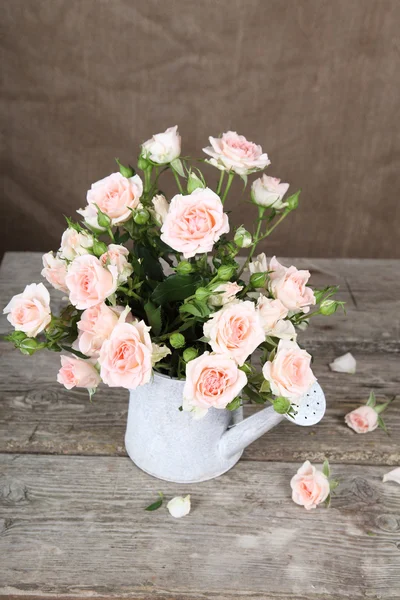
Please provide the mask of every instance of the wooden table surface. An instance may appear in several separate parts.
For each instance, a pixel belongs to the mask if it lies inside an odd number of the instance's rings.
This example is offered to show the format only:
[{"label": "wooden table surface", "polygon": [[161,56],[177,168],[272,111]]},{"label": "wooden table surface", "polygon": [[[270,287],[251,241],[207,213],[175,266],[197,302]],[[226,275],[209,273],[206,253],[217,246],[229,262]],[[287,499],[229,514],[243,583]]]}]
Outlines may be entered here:
[{"label": "wooden table surface", "polygon": [[[185,600],[278,600],[400,599],[400,485],[382,482],[382,475],[400,464],[400,402],[395,400],[384,414],[391,436],[379,429],[367,435],[357,435],[343,424],[346,412],[365,402],[372,388],[382,402],[400,393],[400,260],[296,260],[295,265],[311,269],[313,285],[340,284],[340,299],[347,301],[347,316],[318,317],[301,339],[315,357],[314,370],[326,393],[328,409],[323,422],[308,429],[285,422],[250,446],[235,469],[216,480],[196,485],[177,485],[156,480],[137,469],[126,456],[123,441],[129,395],[123,390],[102,388],[91,405],[84,390],[67,391],[55,382],[60,356],[45,352],[26,358],[4,341],[0,342],[0,598],[73,598]],[[320,464],[326,455],[340,484],[330,509],[307,511],[292,502],[289,481],[305,458]],[[8,253],[1,267],[0,308],[29,282],[41,282],[39,253]],[[158,490],[168,497],[191,493],[193,509],[188,517],[175,521],[164,508],[152,513],[143,509],[156,498]],[[348,350],[358,359],[356,375],[332,373],[327,364]],[[7,321],[2,317],[0,334],[9,330]],[[257,409],[248,406],[247,414]]]}]

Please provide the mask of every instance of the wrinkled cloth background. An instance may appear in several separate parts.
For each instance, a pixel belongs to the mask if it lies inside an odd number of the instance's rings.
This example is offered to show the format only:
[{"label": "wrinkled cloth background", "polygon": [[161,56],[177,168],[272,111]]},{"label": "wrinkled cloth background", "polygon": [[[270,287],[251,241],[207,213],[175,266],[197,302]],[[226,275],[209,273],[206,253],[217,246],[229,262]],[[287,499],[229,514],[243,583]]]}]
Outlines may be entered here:
[{"label": "wrinkled cloth background", "polygon": [[[332,257],[400,257],[399,228],[400,118],[400,0],[0,0],[2,69],[1,74],[2,169],[3,183],[1,225],[1,250],[56,250],[65,225],[62,215],[72,215],[84,202],[90,184],[115,170],[114,156],[126,162],[136,159],[139,143],[169,126],[178,124],[183,140],[183,155],[201,156],[208,137],[233,128],[261,145],[273,161],[267,173],[291,183],[291,192],[302,187],[301,206],[263,246],[269,254]],[[255,211],[247,202],[239,180],[229,206],[231,223],[250,226]],[[218,172],[207,167],[210,184],[217,180]],[[169,195],[175,192],[173,181],[164,188]]]}]

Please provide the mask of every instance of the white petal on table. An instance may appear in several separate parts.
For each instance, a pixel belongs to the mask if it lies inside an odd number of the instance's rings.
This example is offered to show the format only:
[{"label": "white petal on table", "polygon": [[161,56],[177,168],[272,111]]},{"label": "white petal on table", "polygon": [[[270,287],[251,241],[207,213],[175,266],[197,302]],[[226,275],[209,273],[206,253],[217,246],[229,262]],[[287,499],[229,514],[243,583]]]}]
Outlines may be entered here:
[{"label": "white petal on table", "polygon": [[400,484],[400,467],[398,467],[383,476],[383,482],[392,481],[397,483]]},{"label": "white petal on table", "polygon": [[351,353],[347,353],[335,359],[329,366],[332,371],[344,373],[354,374],[356,371],[356,360]]}]

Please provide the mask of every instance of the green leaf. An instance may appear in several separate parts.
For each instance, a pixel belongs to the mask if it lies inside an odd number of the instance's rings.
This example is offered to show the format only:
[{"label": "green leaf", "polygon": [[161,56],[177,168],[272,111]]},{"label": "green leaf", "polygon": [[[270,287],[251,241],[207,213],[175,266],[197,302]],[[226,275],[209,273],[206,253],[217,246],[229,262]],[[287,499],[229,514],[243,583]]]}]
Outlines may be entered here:
[{"label": "green leaf", "polygon": [[389,435],[389,433],[385,423],[381,416],[379,414],[378,419],[378,426],[382,429]]},{"label": "green leaf", "polygon": [[168,277],[163,281],[157,285],[153,292],[152,297],[153,301],[160,305],[163,305],[169,302],[176,302],[184,300],[195,293],[197,286],[197,282],[195,278],[188,274],[184,275],[176,274]]},{"label": "green leaf", "polygon": [[329,485],[330,483],[330,490],[333,491],[339,486],[339,481],[337,480],[330,480]]},{"label": "green leaf", "polygon": [[74,349],[70,346],[61,345],[61,348],[66,351],[70,353],[75,355],[76,357],[87,360],[89,357],[78,351]]},{"label": "green leaf", "polygon": [[147,276],[151,279],[155,281],[163,281],[164,277],[164,273],[160,262],[158,258],[152,254],[152,253],[147,247],[140,245],[136,245],[135,249],[135,253],[138,258],[142,260],[142,265],[145,272]]},{"label": "green leaf", "polygon": [[325,459],[322,470],[323,474],[328,478],[330,477],[330,468],[328,459]]},{"label": "green leaf", "polygon": [[390,402],[386,402],[375,406],[374,407],[375,412],[379,414],[381,413],[389,406]]},{"label": "green leaf", "polygon": [[237,397],[227,405],[226,408],[227,409],[231,411],[238,409],[241,405],[241,401],[240,397]]},{"label": "green leaf", "polygon": [[329,494],[326,499],[325,502],[326,508],[329,508],[331,503],[331,494]]},{"label": "green leaf", "polygon": [[270,391],[270,385],[269,381],[265,380],[264,380],[261,385],[260,390],[261,393],[269,393]]},{"label": "green leaf", "polygon": [[156,336],[160,334],[162,327],[161,306],[156,307],[150,300],[144,306],[145,311],[150,325],[152,329],[152,333]]},{"label": "green leaf", "polygon": [[200,301],[194,300],[189,303],[184,304],[178,309],[182,313],[188,313],[194,316],[199,317],[207,317],[212,312],[206,303]]},{"label": "green leaf", "polygon": [[160,499],[151,504],[144,509],[147,511],[154,511],[158,509],[162,506],[163,500],[163,494],[162,492],[158,492]]},{"label": "green leaf", "polygon": [[263,398],[250,387],[251,386],[246,385],[243,389],[244,392],[252,402],[254,402],[258,404],[263,404],[265,403]]},{"label": "green leaf", "polygon": [[375,393],[372,391],[371,391],[366,405],[374,408],[376,404],[376,400]]},{"label": "green leaf", "polygon": [[175,158],[170,164],[173,169],[182,177],[185,177],[185,173],[183,167],[182,162],[179,158]]}]

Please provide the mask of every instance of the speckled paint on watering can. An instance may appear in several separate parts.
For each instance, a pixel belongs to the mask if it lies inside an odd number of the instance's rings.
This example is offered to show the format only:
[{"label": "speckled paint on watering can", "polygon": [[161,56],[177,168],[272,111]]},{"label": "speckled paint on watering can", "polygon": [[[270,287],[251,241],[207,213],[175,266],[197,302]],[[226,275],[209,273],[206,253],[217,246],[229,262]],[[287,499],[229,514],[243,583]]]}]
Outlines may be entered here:
[{"label": "speckled paint on watering can", "polygon": [[[222,475],[237,463],[245,447],[279,423],[285,416],[277,414],[271,405],[243,420],[242,408],[232,411],[211,408],[202,419],[194,419],[191,413],[178,410],[182,406],[184,381],[178,380],[155,374],[150,383],[130,391],[128,418],[125,440],[126,450],[133,462],[144,471],[157,478],[178,483],[193,483],[205,481]],[[318,403],[318,409],[309,401],[305,409],[313,412],[308,424],[313,424],[322,418],[325,405],[323,393],[319,385],[315,383],[312,401]]]}]

